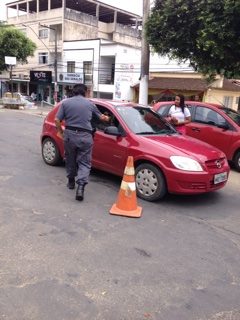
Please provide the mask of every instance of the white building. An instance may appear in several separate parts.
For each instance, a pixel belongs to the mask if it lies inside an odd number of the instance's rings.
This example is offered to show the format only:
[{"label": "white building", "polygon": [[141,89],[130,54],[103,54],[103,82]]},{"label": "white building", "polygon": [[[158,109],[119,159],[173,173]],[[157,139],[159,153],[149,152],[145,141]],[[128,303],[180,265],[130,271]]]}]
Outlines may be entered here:
[{"label": "white building", "polygon": [[60,75],[59,84],[62,78],[62,83],[64,87],[76,83],[75,79],[69,79],[71,75],[69,72],[71,71],[79,76],[84,83],[91,86],[92,96],[103,98],[125,100],[131,100],[132,98],[131,85],[138,81],[140,74],[141,50],[130,46],[129,46],[102,39],[95,39],[97,40],[75,41],[64,42],[63,49],[63,65],[62,72]]}]

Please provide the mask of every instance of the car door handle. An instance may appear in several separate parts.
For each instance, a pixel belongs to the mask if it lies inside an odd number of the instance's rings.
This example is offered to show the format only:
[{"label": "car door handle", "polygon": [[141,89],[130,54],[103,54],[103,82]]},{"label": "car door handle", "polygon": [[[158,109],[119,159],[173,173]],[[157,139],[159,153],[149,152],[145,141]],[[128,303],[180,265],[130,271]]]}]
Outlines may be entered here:
[{"label": "car door handle", "polygon": [[191,128],[193,130],[191,131],[200,132],[200,129],[195,127]]}]

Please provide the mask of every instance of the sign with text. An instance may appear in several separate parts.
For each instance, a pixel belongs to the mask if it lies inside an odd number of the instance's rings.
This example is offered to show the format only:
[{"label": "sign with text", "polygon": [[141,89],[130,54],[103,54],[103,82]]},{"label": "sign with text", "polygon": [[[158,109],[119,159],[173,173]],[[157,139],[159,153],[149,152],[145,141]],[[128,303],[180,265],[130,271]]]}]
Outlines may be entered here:
[{"label": "sign with text", "polygon": [[9,56],[5,56],[5,64],[12,65],[16,65],[16,57]]},{"label": "sign with text", "polygon": [[59,77],[58,81],[60,82],[69,83],[84,83],[84,80],[83,73],[61,73],[60,72]]},{"label": "sign with text", "polygon": [[30,82],[47,83],[51,83],[52,81],[52,72],[50,71],[30,71]]}]

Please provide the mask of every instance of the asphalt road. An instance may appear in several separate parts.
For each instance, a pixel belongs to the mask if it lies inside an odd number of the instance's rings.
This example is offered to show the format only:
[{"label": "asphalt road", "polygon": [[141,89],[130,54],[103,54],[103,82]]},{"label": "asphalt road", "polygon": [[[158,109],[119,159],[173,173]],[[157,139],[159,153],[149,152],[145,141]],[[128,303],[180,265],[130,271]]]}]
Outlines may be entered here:
[{"label": "asphalt road", "polygon": [[167,196],[162,202],[150,203],[138,200],[138,205],[143,207],[142,218],[134,219],[109,215],[109,210],[116,199],[119,189],[121,179],[95,170],[91,175],[84,202],[74,201],[75,191],[66,189],[65,167],[49,167],[41,160],[40,135],[43,117],[12,110],[0,110],[0,275],[0,319],[15,320],[161,320],[240,320],[240,213],[239,206],[240,174],[232,170],[227,186],[219,192],[197,196]]}]

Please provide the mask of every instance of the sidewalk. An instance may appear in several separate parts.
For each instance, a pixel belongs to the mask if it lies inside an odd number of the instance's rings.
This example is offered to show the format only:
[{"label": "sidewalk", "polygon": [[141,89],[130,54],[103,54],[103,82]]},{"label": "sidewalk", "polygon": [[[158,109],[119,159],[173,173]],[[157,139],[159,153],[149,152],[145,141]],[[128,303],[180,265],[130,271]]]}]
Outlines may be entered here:
[{"label": "sidewalk", "polygon": [[0,105],[0,109],[5,110],[11,110],[23,113],[26,113],[40,116],[44,117],[54,108],[50,106],[46,106],[40,107],[42,106],[37,106],[34,108],[17,109],[12,109],[4,108],[3,105]]},{"label": "sidewalk", "polygon": [[45,116],[43,117],[47,116],[47,115],[53,108],[54,107],[45,106],[43,107],[39,106],[35,109],[30,109],[18,110],[24,112],[24,113],[28,113],[36,115]]}]

